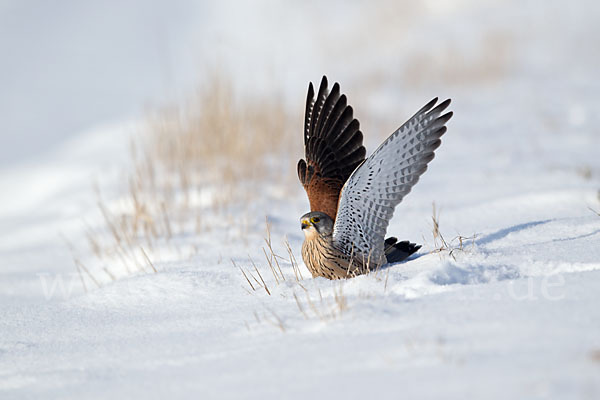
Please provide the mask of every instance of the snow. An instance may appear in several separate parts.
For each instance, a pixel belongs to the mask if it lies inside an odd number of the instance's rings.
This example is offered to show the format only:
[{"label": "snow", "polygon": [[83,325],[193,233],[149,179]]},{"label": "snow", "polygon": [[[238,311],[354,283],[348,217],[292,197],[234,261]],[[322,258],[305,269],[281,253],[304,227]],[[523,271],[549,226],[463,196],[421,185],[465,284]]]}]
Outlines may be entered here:
[{"label": "snow", "polygon": [[[600,291],[600,215],[600,178],[599,135],[600,83],[596,80],[600,57],[595,48],[600,32],[597,23],[600,7],[594,2],[477,2],[463,1],[428,1],[424,9],[406,8],[407,18],[385,1],[367,7],[352,3],[339,19],[330,17],[342,3],[330,3],[317,13],[316,5],[209,4],[202,15],[203,24],[172,44],[197,43],[207,64],[221,58],[241,90],[284,91],[284,101],[293,111],[302,109],[307,80],[319,80],[322,73],[339,82],[360,117],[369,151],[388,133],[433,96],[452,97],[455,115],[428,172],[398,208],[387,233],[424,244],[415,257],[367,276],[336,282],[307,276],[297,283],[289,261],[279,260],[285,280],[277,283],[264,261],[265,216],[271,224],[271,236],[276,254],[287,255],[282,238],[287,237],[298,261],[302,239],[298,219],[307,209],[307,201],[299,184],[261,182],[261,190],[248,205],[232,205],[233,220],[209,219],[204,234],[176,234],[171,244],[157,247],[154,274],[147,265],[144,272],[120,275],[114,282],[99,273],[100,289],[87,276],[85,292],[72,257],[89,262],[85,228],[104,229],[96,207],[95,181],[109,203],[116,204],[123,195],[123,172],[129,168],[129,138],[145,129],[143,118],[129,113],[159,90],[133,91],[107,117],[94,111],[93,103],[81,102],[89,125],[74,137],[59,118],[52,127],[64,143],[18,162],[3,162],[0,177],[0,398],[309,398],[405,397],[410,398],[598,398],[600,394]],[[435,63],[457,62],[451,71],[422,64],[429,79],[423,81],[409,68],[412,59],[431,54]],[[439,212],[440,230],[453,251],[435,252],[431,219],[433,201]],[[270,291],[252,289],[236,265],[253,272],[250,256],[257,263]],[[508,49],[504,56],[480,50],[490,30],[507,39]],[[397,16],[402,26],[373,28],[373,23]],[[493,58],[504,65],[489,77],[485,57]],[[201,17],[177,9],[172,15],[186,14],[189,25]],[[353,64],[348,65],[346,52],[354,48]],[[80,6],[77,16],[95,11]],[[338,42],[346,34],[352,43]],[[209,200],[199,196],[197,206]],[[410,85],[409,76],[421,83]]]}]

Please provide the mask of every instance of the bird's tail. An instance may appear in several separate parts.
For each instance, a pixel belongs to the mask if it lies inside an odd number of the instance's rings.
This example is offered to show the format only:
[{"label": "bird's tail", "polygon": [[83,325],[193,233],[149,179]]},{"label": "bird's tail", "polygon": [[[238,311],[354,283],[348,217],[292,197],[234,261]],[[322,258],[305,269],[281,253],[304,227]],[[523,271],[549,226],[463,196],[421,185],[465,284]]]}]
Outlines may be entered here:
[{"label": "bird's tail", "polygon": [[398,242],[396,237],[390,237],[385,240],[385,252],[387,263],[394,263],[399,262],[404,260],[417,251],[422,247],[414,243],[408,241],[404,241]]}]

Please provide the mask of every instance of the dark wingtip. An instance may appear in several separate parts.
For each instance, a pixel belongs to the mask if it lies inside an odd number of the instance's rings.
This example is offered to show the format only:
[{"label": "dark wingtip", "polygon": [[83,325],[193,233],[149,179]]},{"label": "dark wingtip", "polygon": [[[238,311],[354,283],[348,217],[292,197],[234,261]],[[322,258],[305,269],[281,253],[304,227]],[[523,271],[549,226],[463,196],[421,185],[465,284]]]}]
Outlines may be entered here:
[{"label": "dark wingtip", "polygon": [[385,244],[388,245],[392,245],[396,243],[397,242],[397,238],[395,237],[390,237],[386,239],[385,240]]},{"label": "dark wingtip", "polygon": [[426,111],[430,110],[437,102],[438,101],[438,97],[435,97],[423,107],[423,110]]},{"label": "dark wingtip", "polygon": [[324,91],[328,86],[328,81],[326,76],[324,74],[323,76],[320,84],[319,93],[324,92]]},{"label": "dark wingtip", "polygon": [[438,97],[435,97],[425,105],[412,117],[411,118],[421,115],[428,112],[428,111],[432,109],[437,102],[438,101]]},{"label": "dark wingtip", "polygon": [[432,115],[439,114],[445,110],[448,106],[450,104],[450,100],[449,99],[437,105],[434,109],[430,111],[428,115]]},{"label": "dark wingtip", "polygon": [[439,108],[442,110],[443,110],[449,106],[451,102],[451,99],[446,99],[446,100],[439,104],[438,107]]},{"label": "dark wingtip", "polygon": [[439,117],[438,116],[438,120],[442,122],[444,124],[449,121],[452,117],[453,116],[453,112],[451,111],[447,113]]},{"label": "dark wingtip", "polygon": [[340,91],[340,87],[339,83],[335,82],[333,86],[332,85],[331,93],[338,92]]},{"label": "dark wingtip", "polygon": [[422,246],[408,241],[402,241],[393,244],[391,249],[387,252],[386,257],[388,263],[394,263],[398,262],[403,261],[413,254],[417,252]]},{"label": "dark wingtip", "polygon": [[441,144],[441,140],[438,138],[441,137],[446,130],[445,129],[443,130],[439,130],[442,132],[437,134],[438,139],[433,140],[433,141],[428,144],[428,148],[432,151],[435,151]]}]

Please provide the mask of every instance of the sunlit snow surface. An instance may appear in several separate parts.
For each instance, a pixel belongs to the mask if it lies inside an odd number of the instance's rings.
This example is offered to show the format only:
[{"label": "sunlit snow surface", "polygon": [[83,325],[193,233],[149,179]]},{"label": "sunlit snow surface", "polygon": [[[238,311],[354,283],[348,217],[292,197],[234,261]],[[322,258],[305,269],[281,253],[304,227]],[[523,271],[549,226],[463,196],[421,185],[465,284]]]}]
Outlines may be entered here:
[{"label": "sunlit snow surface", "polygon": [[[269,71],[260,72],[260,60],[243,58],[249,54],[236,54],[249,65],[231,64],[241,87],[268,82],[283,89],[291,108],[303,109],[306,80],[318,80],[323,72],[349,89],[358,118],[378,113],[399,124],[434,95],[452,97],[455,115],[428,172],[396,211],[387,233],[424,244],[416,257],[373,274],[338,283],[309,277],[304,268],[303,288],[294,281],[291,265],[282,261],[281,267],[288,280],[278,285],[269,279],[270,296],[264,291],[253,291],[231,260],[248,268],[248,256],[263,263],[264,218],[269,217],[276,252],[286,254],[281,240],[287,236],[298,260],[302,238],[297,217],[307,211],[307,201],[299,185],[292,189],[265,184],[262,195],[238,214],[249,221],[247,242],[221,242],[228,228],[224,221],[204,221],[214,228],[202,235],[180,238],[181,242],[199,246],[199,253],[190,257],[166,250],[157,272],[130,276],[84,293],[65,239],[78,249],[86,249],[83,219],[99,225],[92,182],[102,187],[106,199],[121,196],[121,173],[127,167],[129,135],[140,130],[140,121],[107,126],[103,120],[57,149],[0,170],[0,398],[374,398],[569,398],[600,399],[600,217],[591,210],[600,211],[600,99],[599,8],[595,2],[534,2],[491,2],[485,8],[466,1],[427,3],[427,18],[408,24],[393,55],[388,44],[371,40],[362,16],[384,15],[390,2],[346,9],[342,18],[333,18],[339,3],[318,11],[304,5],[294,12],[281,6],[263,8],[214,7],[220,19],[230,14],[219,35],[222,62],[235,62],[234,39],[249,35],[247,53],[269,54],[259,43],[266,40],[279,55]],[[453,50],[468,53],[487,29],[505,34],[511,44],[506,67],[492,79],[473,77],[479,83],[448,82],[438,75],[414,88],[389,71],[403,66],[402,50],[438,48],[440,39],[460,44]],[[356,26],[365,31],[360,54],[348,54],[345,62],[333,43],[309,30],[312,22],[320,29],[329,20],[331,41]],[[440,210],[440,228],[448,242],[457,235],[477,237],[452,254],[432,253],[431,202]],[[363,100],[351,81],[370,69],[379,70],[381,83]],[[285,45],[266,33],[261,17],[284,29],[287,17],[292,32],[282,33]],[[332,319],[326,314],[336,309],[335,296],[342,293],[348,305]],[[377,144],[368,129],[364,128],[369,151]],[[451,63],[452,52],[433,60]],[[294,49],[310,54],[303,62]],[[279,11],[283,19],[271,22]],[[248,80],[246,69],[257,76]]]}]

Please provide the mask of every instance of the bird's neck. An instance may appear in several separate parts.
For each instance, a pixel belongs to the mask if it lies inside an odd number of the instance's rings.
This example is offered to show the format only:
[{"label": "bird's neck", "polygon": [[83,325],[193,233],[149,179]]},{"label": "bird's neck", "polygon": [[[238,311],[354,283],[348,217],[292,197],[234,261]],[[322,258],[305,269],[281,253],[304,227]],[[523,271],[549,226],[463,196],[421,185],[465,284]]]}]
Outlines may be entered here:
[{"label": "bird's neck", "polygon": [[321,234],[317,231],[313,229],[312,229],[308,231],[305,231],[305,240],[308,241],[316,241],[330,243],[332,240],[332,235],[330,234]]}]

